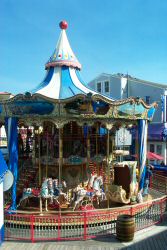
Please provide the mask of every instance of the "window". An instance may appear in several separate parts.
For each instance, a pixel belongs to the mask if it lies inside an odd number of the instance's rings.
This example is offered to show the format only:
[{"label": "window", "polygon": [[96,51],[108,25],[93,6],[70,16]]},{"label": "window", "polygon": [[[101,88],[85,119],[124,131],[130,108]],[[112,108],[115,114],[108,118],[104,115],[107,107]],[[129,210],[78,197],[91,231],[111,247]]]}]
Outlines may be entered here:
[{"label": "window", "polygon": [[104,83],[104,87],[105,93],[107,92],[108,94],[109,90],[109,81],[105,81]]},{"label": "window", "polygon": [[155,152],[154,144],[150,144],[150,152]]},{"label": "window", "polygon": [[162,152],[162,145],[157,145],[157,154],[160,154],[161,156]]},{"label": "window", "polygon": [[101,93],[101,82],[98,82],[97,85],[97,91]]}]

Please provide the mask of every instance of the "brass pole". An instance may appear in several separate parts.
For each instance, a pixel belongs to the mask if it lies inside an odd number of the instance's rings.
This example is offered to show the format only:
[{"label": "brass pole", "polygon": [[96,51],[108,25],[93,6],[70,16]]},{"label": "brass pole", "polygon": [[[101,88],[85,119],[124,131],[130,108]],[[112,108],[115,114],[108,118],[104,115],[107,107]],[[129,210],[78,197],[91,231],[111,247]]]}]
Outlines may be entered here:
[{"label": "brass pole", "polygon": [[[96,155],[98,155],[98,123],[96,123]],[[100,173],[99,168],[99,163],[98,162],[96,163],[97,167],[97,173],[99,176],[99,171]]]},{"label": "brass pole", "polygon": [[83,170],[84,172],[83,166],[83,162],[81,166],[82,176],[82,187],[84,187],[84,179]]},{"label": "brass pole", "polygon": [[62,179],[62,172],[63,158],[63,128],[59,128],[59,185],[61,185]]},{"label": "brass pole", "polygon": [[89,128],[88,126],[87,137],[87,161],[89,164],[90,158],[90,139]]},{"label": "brass pole", "polygon": [[138,126],[140,125],[136,126],[136,130],[135,141],[135,152],[137,159],[138,173],[138,185],[139,187],[140,179],[140,167],[139,154],[140,156],[138,141],[139,137],[138,130]]},{"label": "brass pole", "polygon": [[40,139],[40,131],[38,126],[38,159],[39,173],[39,187],[41,184],[41,155],[40,150],[41,152]]},{"label": "brass pole", "polygon": [[98,122],[96,125],[96,156],[98,153]]},{"label": "brass pole", "polygon": [[49,151],[48,138],[48,126],[47,128],[47,132],[46,145],[46,153],[47,157],[46,162],[46,179],[48,176],[48,155]]},{"label": "brass pole", "polygon": [[34,164],[36,165],[36,151],[35,153],[36,146],[36,142],[35,138],[36,140],[35,135],[35,126],[33,132],[34,132],[33,135],[34,135],[33,140],[33,154],[32,155]]},{"label": "brass pole", "polygon": [[[107,155],[107,162],[106,160],[107,164],[107,170],[108,182],[108,186],[110,183],[110,172],[109,159],[110,145],[109,140],[110,138],[109,129],[107,129],[107,153],[106,151]],[[109,198],[108,196],[107,203],[108,209],[109,207]]]}]

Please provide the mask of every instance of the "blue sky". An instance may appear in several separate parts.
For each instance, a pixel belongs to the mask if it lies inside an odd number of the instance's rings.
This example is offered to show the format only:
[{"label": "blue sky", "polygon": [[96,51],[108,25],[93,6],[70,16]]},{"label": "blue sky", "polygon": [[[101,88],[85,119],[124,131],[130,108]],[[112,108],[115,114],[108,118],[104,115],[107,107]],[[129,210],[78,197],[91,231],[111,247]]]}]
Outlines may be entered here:
[{"label": "blue sky", "polygon": [[67,35],[73,50],[82,65],[82,69],[81,74],[84,81],[88,82],[103,72],[112,74],[117,73],[128,73],[135,77],[159,83],[167,84],[167,0],[70,0],[27,0],[0,0],[0,91],[6,91],[14,93],[21,93],[37,86],[43,79],[45,75],[45,71],[44,66],[47,61],[54,50],[60,33],[59,24],[60,20],[67,20],[69,26],[67,30]]}]

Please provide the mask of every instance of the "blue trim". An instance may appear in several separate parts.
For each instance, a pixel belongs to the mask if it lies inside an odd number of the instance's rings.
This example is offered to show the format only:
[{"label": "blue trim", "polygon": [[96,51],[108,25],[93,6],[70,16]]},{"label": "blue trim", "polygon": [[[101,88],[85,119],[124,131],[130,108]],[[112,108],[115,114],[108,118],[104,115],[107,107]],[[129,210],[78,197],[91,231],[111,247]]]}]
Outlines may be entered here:
[{"label": "blue trim", "polygon": [[4,224],[0,229],[0,246],[4,240],[5,233]]},{"label": "blue trim", "polygon": [[2,182],[4,174],[5,174],[8,169],[8,167],[5,160],[4,159],[4,155],[3,157],[2,153],[0,149],[0,184]]},{"label": "blue trim", "polygon": [[84,92],[80,89],[75,86],[71,78],[69,70],[69,67],[65,66],[63,66],[61,70],[61,84],[60,88],[59,99],[64,99],[69,98],[78,94],[84,94]]},{"label": "blue trim", "polygon": [[75,69],[75,72],[79,80],[82,84],[83,85],[89,89],[93,91],[94,91],[94,90],[87,86],[84,81],[83,81],[81,77],[80,72],[79,70]]},{"label": "blue trim", "polygon": [[[18,119],[14,117],[11,118],[7,117],[6,116],[5,121],[6,131],[10,133],[9,134],[7,133],[8,144],[9,156],[9,168],[13,174],[14,178],[14,180],[12,188],[12,204],[10,208],[12,210],[16,210],[16,198],[17,184],[18,166],[18,133],[17,129],[18,123]],[[9,127],[10,124],[10,129]]]},{"label": "blue trim", "polygon": [[26,101],[16,101],[16,102],[10,105],[9,109],[12,113],[16,115],[33,114],[38,114],[42,115],[51,113],[53,111],[54,107],[54,105],[52,103],[44,101],[32,101],[34,102]]},{"label": "blue trim", "polygon": [[146,166],[144,166],[144,167],[139,183],[139,190],[142,190],[144,188],[144,184],[146,176]]},{"label": "blue trim", "polygon": [[3,109],[2,105],[0,105],[0,113],[2,113]]},{"label": "blue trim", "polygon": [[[145,142],[145,134],[146,124],[146,120],[139,120],[138,123],[138,137],[139,153],[139,160],[140,176],[141,174],[140,178],[139,187],[140,190],[144,188],[144,186],[146,166],[145,167],[146,162],[145,161],[144,166],[143,166],[143,162],[145,155],[143,154],[147,153],[145,151],[146,147]],[[142,175],[141,173],[142,170]],[[143,169],[141,168],[143,167]]]},{"label": "blue trim", "polygon": [[106,135],[107,133],[107,129],[105,128],[100,127],[99,132],[100,135]]},{"label": "blue trim", "polygon": [[89,130],[89,126],[88,125],[84,125],[83,128],[84,134],[84,138],[86,138],[88,134]]},{"label": "blue trim", "polygon": [[37,87],[30,91],[28,92],[33,93],[34,93],[38,91],[47,86],[50,82],[53,76],[54,72],[54,67],[50,67],[48,72],[43,82],[40,83]]}]

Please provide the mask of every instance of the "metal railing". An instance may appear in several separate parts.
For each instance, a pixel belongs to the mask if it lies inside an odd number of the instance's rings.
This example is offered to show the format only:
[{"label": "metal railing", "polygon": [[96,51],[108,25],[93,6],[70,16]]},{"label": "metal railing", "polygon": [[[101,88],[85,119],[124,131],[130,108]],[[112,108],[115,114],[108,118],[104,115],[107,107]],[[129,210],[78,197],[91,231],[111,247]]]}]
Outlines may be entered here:
[{"label": "metal railing", "polygon": [[127,206],[108,209],[85,211],[81,211],[73,212],[69,211],[63,212],[52,212],[48,215],[21,214],[21,211],[14,214],[10,213],[5,213],[5,240],[24,240],[34,242],[38,241],[65,240],[84,240],[100,236],[105,236],[117,233],[116,232],[116,225],[117,217],[121,214],[129,214],[135,216],[135,231],[137,231],[163,221],[163,216],[165,212],[166,208],[166,196],[164,196],[155,200],[148,202],[131,206]]},{"label": "metal railing", "polygon": [[34,242],[38,241],[65,240],[84,240],[100,236],[107,236],[112,234],[116,234],[116,225],[117,217],[122,214],[128,214],[134,216],[135,220],[135,231],[137,231],[163,221],[165,212],[167,211],[167,177],[155,174],[153,174],[151,184],[152,191],[159,194],[162,197],[142,203],[130,206],[126,206],[107,209],[103,209],[87,211],[66,211],[56,212],[50,211],[49,214],[39,215],[37,211],[36,213],[23,211],[6,211],[5,216],[5,240],[24,240]]},{"label": "metal railing", "polygon": [[160,192],[164,194],[167,194],[167,177],[159,174],[156,174],[154,173],[151,179],[151,188],[152,188],[159,191]]}]

